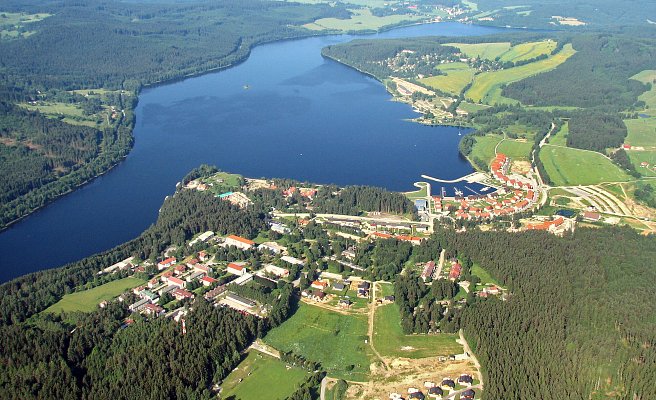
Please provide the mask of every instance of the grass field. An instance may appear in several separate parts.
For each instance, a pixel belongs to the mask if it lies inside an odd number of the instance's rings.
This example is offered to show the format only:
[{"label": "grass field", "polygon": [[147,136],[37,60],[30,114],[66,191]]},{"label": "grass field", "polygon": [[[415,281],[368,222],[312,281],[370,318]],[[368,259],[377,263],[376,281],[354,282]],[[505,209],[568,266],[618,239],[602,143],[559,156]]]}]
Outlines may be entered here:
[{"label": "grass field", "polygon": [[413,200],[421,198],[425,198],[428,194],[428,184],[424,182],[420,182],[418,183],[421,187],[422,188],[416,191],[409,192],[405,192],[404,195],[411,200]]},{"label": "grass field", "polygon": [[369,356],[371,349],[365,342],[367,338],[367,325],[366,316],[345,315],[301,303],[295,314],[281,325],[270,331],[263,341],[282,351],[292,351],[305,357],[309,360],[320,362],[330,376],[347,380],[366,381],[368,377],[370,362]]},{"label": "grass field", "polygon": [[514,46],[500,56],[500,61],[508,61],[515,62],[527,60],[537,57],[543,54],[550,54],[556,47],[557,43],[552,40],[544,40],[546,41],[522,43]]},{"label": "grass field", "polygon": [[50,117],[56,118],[63,117],[64,122],[74,125],[79,125],[92,127],[96,127],[104,121],[98,114],[85,115],[82,108],[74,104],[51,102],[35,105],[24,103],[19,104],[21,107],[31,111],[38,111]]},{"label": "grass field", "polygon": [[503,42],[499,43],[481,43],[473,44],[453,43],[449,43],[445,45],[456,47],[469,58],[477,58],[493,60],[506,52],[511,48],[511,44],[508,42]]},{"label": "grass field", "polygon": [[362,30],[377,30],[386,26],[400,23],[406,21],[420,21],[426,19],[426,16],[414,15],[392,15],[381,17],[374,16],[368,8],[350,10],[353,14],[350,19],[323,18],[307,24],[303,25],[306,29],[317,31],[326,30],[338,30],[346,32]]},{"label": "grass field", "polygon": [[398,307],[395,303],[377,307],[375,318],[374,333],[374,345],[377,351],[384,357],[402,357],[414,359],[444,355],[457,354],[462,352],[462,346],[456,342],[457,335],[453,334],[421,335],[405,335],[402,330],[400,323],[400,316]]},{"label": "grass field", "polygon": [[656,84],[653,83],[656,82],[656,70],[645,70],[635,75],[630,78],[646,83],[651,83],[652,85],[651,90],[647,91],[639,96],[639,100],[644,101],[648,108],[643,112],[649,115],[656,116]]},{"label": "grass field", "polygon": [[459,95],[466,85],[468,85],[472,80],[474,76],[475,70],[464,63],[458,62],[456,63],[442,64],[437,67],[437,69],[447,74],[420,79],[420,82],[433,88],[453,95]]},{"label": "grass field", "polygon": [[478,158],[485,161],[488,165],[495,156],[495,148],[498,143],[504,138],[499,135],[487,135],[483,136],[475,136],[476,142],[469,157],[474,158]]},{"label": "grass field", "polygon": [[480,104],[463,101],[462,103],[461,101],[459,108],[469,113],[473,113],[481,110],[489,108],[489,106]]},{"label": "grass field", "polygon": [[625,181],[631,178],[608,159],[599,153],[570,148],[559,147],[550,145],[545,145],[540,152],[540,158],[545,168],[548,175],[556,186],[569,185],[584,185],[597,184],[603,182],[610,182]]},{"label": "grass field", "polygon": [[493,278],[488,272],[479,265],[475,263],[472,267],[472,271],[471,269],[472,274],[477,276],[481,279],[481,283],[484,284],[493,284],[499,286],[499,285],[498,281]]},{"label": "grass field", "polygon": [[644,118],[624,120],[624,122],[627,127],[628,133],[626,142],[634,146],[642,146],[646,147],[651,146],[656,146],[656,118],[652,117],[653,118]]},{"label": "grass field", "polygon": [[105,300],[110,300],[129,289],[142,285],[146,281],[133,277],[129,277],[107,283],[91,289],[66,295],[58,302],[47,308],[44,312],[52,313],[71,312],[77,311],[86,312],[90,312],[96,310],[99,303]]},{"label": "grass field", "polygon": [[[638,172],[644,176],[653,177],[651,176],[656,176],[656,172],[654,171],[654,167],[656,164],[656,151],[630,151],[627,152],[632,163],[635,167]],[[646,162],[649,164],[649,168],[641,167],[641,162]]]},{"label": "grass field", "polygon": [[567,136],[569,133],[568,122],[565,122],[558,132],[556,132],[550,136],[549,140],[549,144],[551,144],[561,146],[566,146],[567,140]]},{"label": "grass field", "polygon": [[481,101],[488,104],[503,103],[517,103],[511,99],[503,98],[501,94],[503,85],[522,80],[531,76],[551,70],[564,62],[576,52],[570,44],[566,44],[559,53],[546,59],[517,67],[502,70],[483,73],[476,76],[471,88],[466,93],[466,97],[475,102]]},{"label": "grass field", "polygon": [[533,143],[527,140],[523,141],[507,139],[500,143],[497,149],[499,153],[502,153],[510,157],[515,160],[528,160],[529,158]]},{"label": "grass field", "polygon": [[245,400],[276,399],[285,399],[292,394],[303,381],[308,373],[300,368],[287,368],[284,362],[256,351],[250,351],[245,359],[225,379],[222,386],[221,398],[229,398],[233,395],[235,399]]}]

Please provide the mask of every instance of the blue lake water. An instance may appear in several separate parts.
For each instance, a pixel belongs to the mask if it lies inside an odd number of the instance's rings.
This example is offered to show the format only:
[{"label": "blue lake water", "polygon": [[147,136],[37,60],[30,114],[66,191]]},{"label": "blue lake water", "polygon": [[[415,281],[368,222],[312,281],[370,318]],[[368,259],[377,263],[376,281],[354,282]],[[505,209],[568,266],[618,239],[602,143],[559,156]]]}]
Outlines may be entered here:
[{"label": "blue lake water", "polygon": [[[191,169],[203,163],[217,165],[220,169],[252,177],[286,177],[320,183],[376,185],[399,191],[411,190],[422,173],[449,180],[470,173],[473,169],[458,153],[459,134],[466,132],[453,127],[429,127],[406,121],[416,116],[408,105],[394,101],[379,82],[347,67],[322,57],[320,51],[325,46],[351,40],[354,36],[340,35],[279,42],[256,47],[247,61],[230,69],[144,90],[139,97],[134,148],[124,162],[105,175],[37,212],[0,234],[0,281],[6,281],[26,273],[61,265],[110,248],[133,238],[154,222],[164,197],[174,192],[176,183]],[[467,36],[494,33],[500,29],[453,23],[444,23],[401,28],[368,37],[387,38],[426,36]]]}]

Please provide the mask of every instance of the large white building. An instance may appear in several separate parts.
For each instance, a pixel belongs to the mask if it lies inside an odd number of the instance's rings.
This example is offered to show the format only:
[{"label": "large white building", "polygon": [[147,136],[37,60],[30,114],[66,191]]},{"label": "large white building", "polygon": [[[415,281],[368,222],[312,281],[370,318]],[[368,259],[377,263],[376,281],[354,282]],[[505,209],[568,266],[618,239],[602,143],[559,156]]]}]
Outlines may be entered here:
[{"label": "large white building", "polygon": [[243,250],[248,250],[252,248],[255,244],[256,243],[252,241],[235,235],[231,235],[227,237],[226,236],[225,243],[227,246],[234,246]]}]

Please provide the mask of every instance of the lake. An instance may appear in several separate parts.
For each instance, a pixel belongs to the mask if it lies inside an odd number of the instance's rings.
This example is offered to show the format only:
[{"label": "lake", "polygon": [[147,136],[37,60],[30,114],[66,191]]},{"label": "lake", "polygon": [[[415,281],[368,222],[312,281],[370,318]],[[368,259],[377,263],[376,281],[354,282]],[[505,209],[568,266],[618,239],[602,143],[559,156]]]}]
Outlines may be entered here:
[{"label": "lake", "polygon": [[[128,157],[110,172],[0,233],[0,281],[4,282],[27,273],[64,264],[110,248],[135,237],[154,222],[163,199],[174,192],[176,183],[191,169],[203,163],[216,165],[220,169],[250,177],[285,177],[321,183],[376,185],[399,191],[410,191],[422,173],[449,180],[470,173],[473,169],[458,153],[458,142],[465,131],[454,127],[430,127],[406,121],[417,116],[407,104],[395,102],[379,82],[339,63],[322,58],[320,51],[325,46],[351,40],[355,36],[339,35],[278,42],[256,47],[246,61],[230,69],[143,90],[136,110],[135,145]],[[366,38],[392,38],[436,35],[467,36],[494,33],[500,29],[453,23],[408,26]]]}]

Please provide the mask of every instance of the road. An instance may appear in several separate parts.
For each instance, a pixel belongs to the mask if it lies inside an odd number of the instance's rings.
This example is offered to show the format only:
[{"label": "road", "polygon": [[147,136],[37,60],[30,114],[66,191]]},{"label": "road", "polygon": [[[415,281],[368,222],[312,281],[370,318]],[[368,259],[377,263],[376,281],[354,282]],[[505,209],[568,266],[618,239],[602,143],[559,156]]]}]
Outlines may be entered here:
[{"label": "road", "polygon": [[328,380],[327,376],[324,376],[324,377],[321,382],[320,396],[320,400],[325,400],[325,393]]},{"label": "road", "polygon": [[433,279],[439,279],[439,278],[441,275],[445,260],[445,254],[446,250],[444,249],[442,249],[440,256],[439,262],[438,264],[438,268],[436,272],[433,276]]},{"label": "road", "polygon": [[477,373],[479,382],[479,386],[482,388],[484,383],[482,374],[481,370],[481,366],[478,360],[473,352],[470,347],[464,336],[462,328],[459,331],[459,338],[465,352],[469,355],[476,368]]}]

